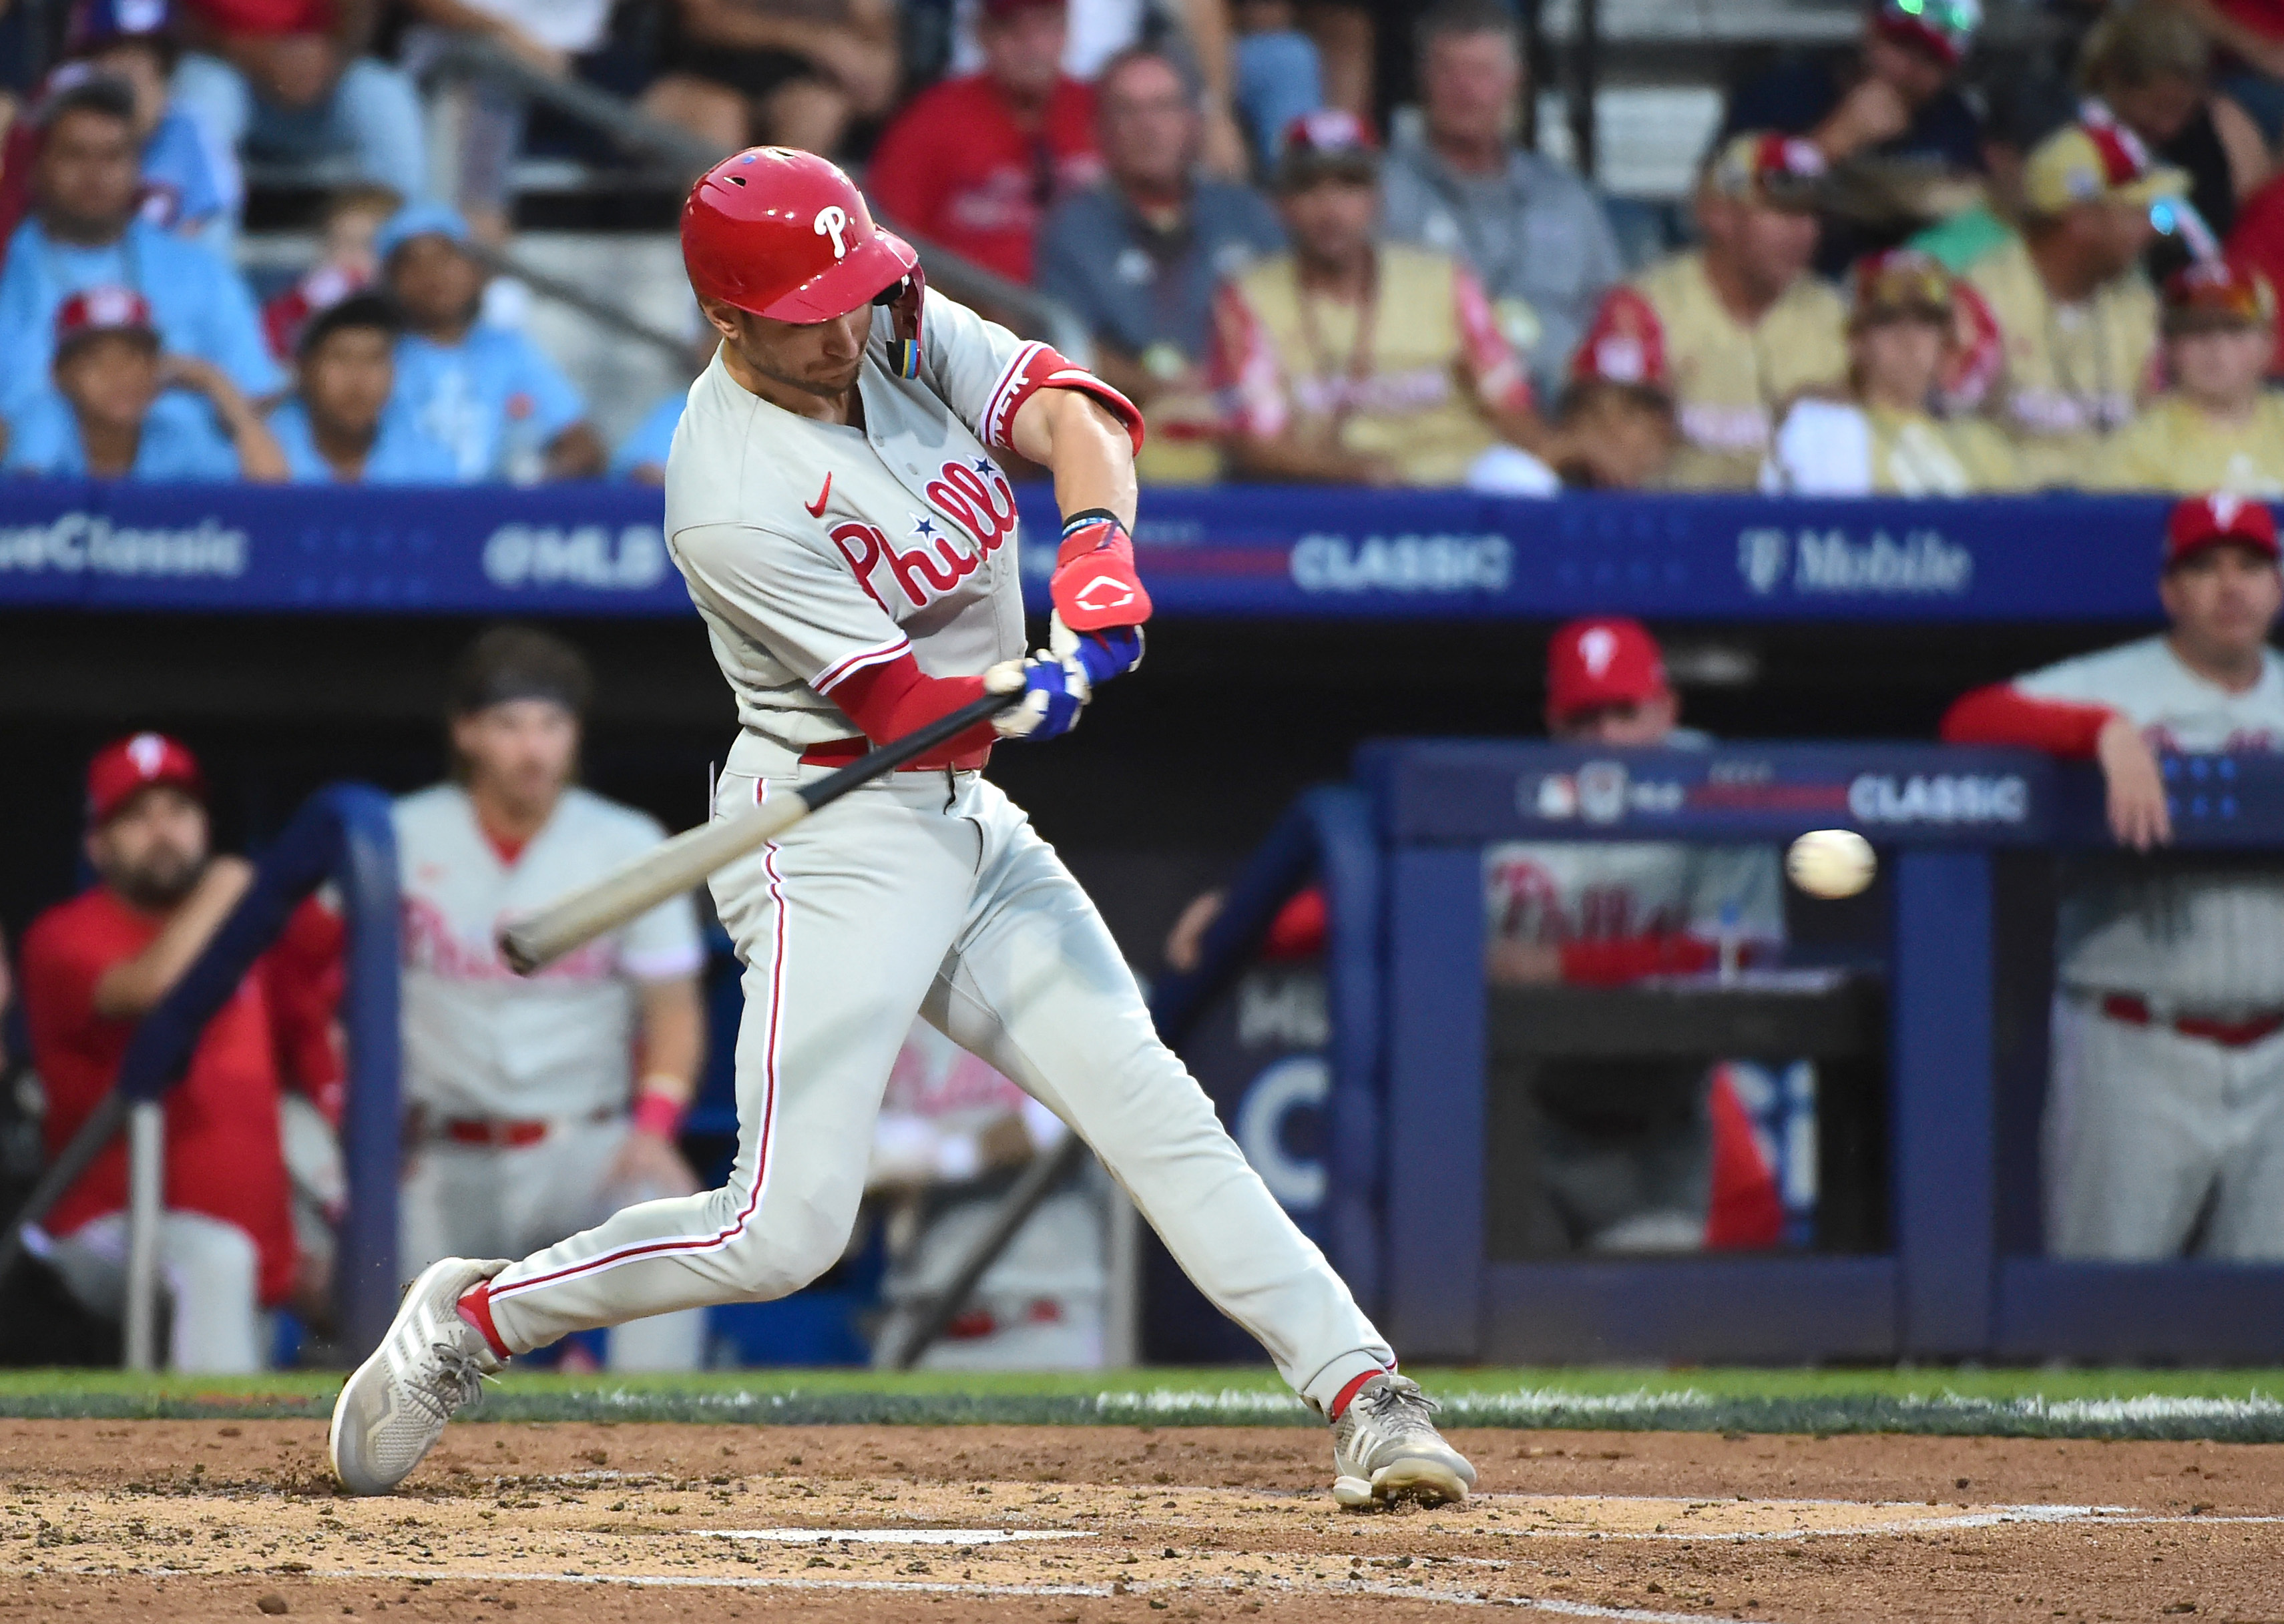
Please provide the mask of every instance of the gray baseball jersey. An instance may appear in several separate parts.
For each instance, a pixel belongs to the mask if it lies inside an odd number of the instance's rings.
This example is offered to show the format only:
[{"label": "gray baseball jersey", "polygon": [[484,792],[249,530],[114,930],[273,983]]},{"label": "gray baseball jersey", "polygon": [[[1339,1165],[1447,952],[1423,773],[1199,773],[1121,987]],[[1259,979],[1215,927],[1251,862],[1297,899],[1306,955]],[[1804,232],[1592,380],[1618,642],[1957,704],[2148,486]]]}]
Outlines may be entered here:
[{"label": "gray baseball jersey", "polygon": [[1734,907],[1737,933],[1743,942],[1776,943],[1784,940],[1783,906],[1776,856],[1766,848],[1693,846],[1657,842],[1514,842],[1490,847],[1484,855],[1489,923],[1492,934],[1521,941],[1550,945],[1671,933],[1717,939],[1725,910]]},{"label": "gray baseball jersey", "polygon": [[1025,652],[1015,499],[1002,466],[1016,411],[1039,387],[1091,381],[1044,345],[1028,342],[932,292],[926,301],[921,377],[901,380],[882,363],[888,324],[876,321],[860,385],[864,429],[802,419],[761,401],[729,377],[719,355],[693,386],[669,458],[666,533],[747,729],[794,747],[856,733],[828,696],[850,674],[911,652],[927,676],[973,675]]},{"label": "gray baseball jersey", "polygon": [[505,1119],[576,1116],[624,1103],[630,1097],[638,983],[692,975],[704,961],[693,903],[679,897],[559,961],[536,976],[519,979],[500,956],[493,939],[502,919],[543,907],[655,845],[665,833],[653,818],[575,787],[567,790],[549,821],[511,863],[487,841],[465,791],[446,783],[403,798],[393,808],[402,887],[403,1017],[405,1097],[437,1116]]},{"label": "gray baseball jersey", "polygon": [[[503,1270],[488,1290],[494,1326],[511,1353],[586,1326],[799,1289],[841,1255],[858,1208],[882,1092],[916,1015],[989,1063],[1083,1136],[1215,1305],[1259,1338],[1290,1382],[1320,1407],[1394,1357],[1315,1246],[1293,1225],[1219,1124],[1208,1098],[1156,1035],[1138,988],[1091,902],[1018,808],[975,771],[900,772],[856,791],[712,877],[713,894],[747,971],[735,1068],[740,1139],[726,1183],[699,1196],[645,1203]],[[1023,649],[1014,500],[997,464],[1022,403],[1043,386],[1108,392],[1044,347],[1024,344],[947,300],[927,298],[919,379],[892,376],[879,322],[858,381],[864,428],[822,426],[750,395],[716,360],[693,387],[668,462],[669,541],[737,697],[744,729],[716,787],[716,816],[731,817],[827,769],[800,761],[804,745],[855,733],[830,696],[850,673],[910,654],[928,676],[973,675]]]},{"label": "gray baseball jersey", "polygon": [[[2284,872],[2237,861],[2182,855],[2124,868],[2112,859],[2090,863],[2066,895],[2060,940],[2060,977],[2066,986],[2081,990],[2134,992],[2195,1011],[2284,1009]],[[2130,718],[2159,749],[2188,753],[2284,749],[2284,662],[2271,652],[2257,683],[2242,693],[2231,693],[2189,670],[2161,635],[2065,661],[2019,678],[2014,686],[2030,698],[2106,706]]]}]

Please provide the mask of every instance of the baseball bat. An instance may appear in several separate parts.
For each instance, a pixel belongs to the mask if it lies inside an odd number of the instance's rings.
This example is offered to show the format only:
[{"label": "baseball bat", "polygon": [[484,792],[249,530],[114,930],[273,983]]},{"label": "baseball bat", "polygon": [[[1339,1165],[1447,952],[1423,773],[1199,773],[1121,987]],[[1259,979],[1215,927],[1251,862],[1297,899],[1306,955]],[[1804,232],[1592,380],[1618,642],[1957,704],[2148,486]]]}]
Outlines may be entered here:
[{"label": "baseball bat", "polygon": [[836,799],[896,769],[1007,708],[1023,697],[1021,689],[1006,694],[989,694],[869,752],[854,762],[746,813],[709,822],[670,838],[599,880],[570,894],[535,914],[503,927],[497,942],[503,956],[517,974],[528,976],[562,956],[700,884],[717,870],[760,847]]}]

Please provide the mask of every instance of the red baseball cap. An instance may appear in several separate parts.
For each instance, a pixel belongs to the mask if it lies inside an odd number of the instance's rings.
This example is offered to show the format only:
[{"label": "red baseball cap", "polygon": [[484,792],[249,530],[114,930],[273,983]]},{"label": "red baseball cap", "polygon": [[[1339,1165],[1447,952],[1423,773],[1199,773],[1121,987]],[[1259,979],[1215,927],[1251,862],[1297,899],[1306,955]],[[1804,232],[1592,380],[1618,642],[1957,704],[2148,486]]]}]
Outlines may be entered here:
[{"label": "red baseball cap", "polygon": [[1623,617],[1599,617],[1571,621],[1555,631],[1548,653],[1549,713],[1558,722],[1607,706],[1640,703],[1670,694],[1662,654],[1654,636],[1639,621]]},{"label": "red baseball cap", "polygon": [[2230,543],[2248,546],[2272,561],[2280,558],[2276,519],[2271,509],[2260,501],[2225,493],[2182,499],[2172,510],[2166,527],[2163,563],[2168,569],[2194,553],[2214,545]]},{"label": "red baseball cap", "polygon": [[103,332],[124,332],[158,339],[151,306],[139,292],[125,286],[105,285],[87,288],[65,299],[58,308],[53,340],[59,353],[71,345],[74,340]]},{"label": "red baseball cap", "polygon": [[90,823],[98,825],[107,822],[145,789],[163,785],[176,787],[203,801],[206,791],[202,772],[194,755],[179,741],[160,733],[144,731],[116,741],[101,749],[90,761],[86,786]]}]

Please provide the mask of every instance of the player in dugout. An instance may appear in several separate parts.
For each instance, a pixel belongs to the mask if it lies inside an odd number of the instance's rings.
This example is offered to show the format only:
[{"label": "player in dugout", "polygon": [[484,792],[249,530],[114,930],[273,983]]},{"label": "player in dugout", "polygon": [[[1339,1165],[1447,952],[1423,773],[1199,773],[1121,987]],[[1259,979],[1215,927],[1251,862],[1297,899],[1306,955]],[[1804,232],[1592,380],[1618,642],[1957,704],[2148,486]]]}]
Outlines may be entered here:
[{"label": "player in dugout", "polygon": [[[1545,1066],[1532,1089],[1532,1157],[1529,1246],[1536,1252],[1656,1252],[1777,1245],[1783,1218],[1774,1182],[1750,1147],[1750,1127],[1726,1079],[1700,1065]],[[1539,841],[1500,843],[1485,850],[1486,978],[1494,985],[1618,986],[1647,976],[1713,971],[1728,951],[1738,963],[1772,956],[1785,939],[1778,855],[1768,848],[1641,841]],[[1620,751],[1706,747],[1709,736],[1679,725],[1679,706],[1655,637],[1637,620],[1596,616],[1560,627],[1548,646],[1546,721],[1553,742]],[[1294,899],[1271,925],[1263,949],[1272,957],[1320,951],[1327,927],[1323,893],[1314,887]],[[1167,942],[1169,967],[1183,972],[1197,967],[1200,946],[1224,899],[1211,891],[1191,903]]]},{"label": "player in dugout", "polygon": [[2284,876],[2267,855],[2146,855],[2172,836],[2159,753],[2270,752],[2284,746],[2284,664],[2266,642],[2284,600],[2275,516],[2259,502],[2219,494],[2184,500],[2173,509],[2163,538],[2158,593],[2170,625],[2164,633],[2062,662],[1961,698],[1944,721],[1947,742],[2027,746],[2101,764],[2110,824],[2124,853],[2095,855],[2067,871],[2057,949],[2058,987],[2045,1135],[2047,1247],[2060,1257],[2129,1261],[2195,1255],[2242,1261],[2284,1259]]},{"label": "player in dugout", "polygon": [[[699,1183],[675,1146],[703,1058],[704,1022],[697,980],[704,960],[693,906],[687,896],[660,907],[526,980],[512,974],[493,941],[498,920],[551,902],[654,846],[665,833],[650,816],[612,802],[574,784],[592,677],[578,651],[545,631],[512,624],[488,630],[468,648],[452,675],[447,720],[453,778],[400,800],[394,809],[403,894],[404,1089],[412,1121],[401,1207],[401,1266],[410,1277],[442,1257],[537,1252],[635,1202],[694,1192]],[[607,1362],[615,1370],[690,1370],[703,1362],[704,1311],[695,1309],[629,1321],[609,1332]]]},{"label": "player in dugout", "polygon": [[[306,1312],[320,1312],[326,1281],[297,1248],[281,1129],[281,1067],[329,1119],[338,1120],[344,1076],[330,1028],[337,925],[312,901],[294,911],[282,937],[205,1027],[182,1080],[165,1098],[164,1211],[159,1235],[160,1280],[170,1313],[168,1362],[175,1370],[219,1373],[258,1371],[265,1363],[265,1310],[291,1300]],[[246,889],[254,871],[243,859],[210,851],[204,775],[190,750],[173,738],[148,731],[113,742],[95,755],[88,771],[85,850],[98,883],[37,918],[21,942],[22,988],[33,1060],[45,1088],[47,1151],[57,1154],[112,1088],[136,1026],[188,971]],[[90,1311],[117,1319],[125,1301],[127,1158],[123,1141],[114,1141],[26,1240]]]}]

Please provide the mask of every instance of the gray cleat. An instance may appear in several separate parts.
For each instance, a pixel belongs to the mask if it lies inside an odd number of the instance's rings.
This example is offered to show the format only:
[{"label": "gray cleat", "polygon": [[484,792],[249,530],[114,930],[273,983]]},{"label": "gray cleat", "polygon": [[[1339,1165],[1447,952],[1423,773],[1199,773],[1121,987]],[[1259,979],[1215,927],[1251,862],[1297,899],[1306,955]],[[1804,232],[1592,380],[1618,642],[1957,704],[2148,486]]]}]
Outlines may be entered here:
[{"label": "gray cleat", "polygon": [[1336,1474],[1333,1495],[1345,1509],[1365,1509],[1408,1499],[1429,1505],[1464,1500],[1477,1481],[1474,1468],[1443,1439],[1430,1417],[1439,1406],[1425,1397],[1417,1382],[1393,1373],[1368,1378],[1332,1427]]},{"label": "gray cleat", "polygon": [[463,1293],[505,1268],[511,1260],[479,1261],[450,1257],[431,1265],[411,1284],[381,1346],[348,1378],[333,1409],[329,1435],[329,1456],[337,1480],[352,1495],[387,1494],[410,1474],[437,1441],[451,1416],[480,1396],[482,1378],[502,1368],[481,1331],[460,1318],[455,1306]]}]

